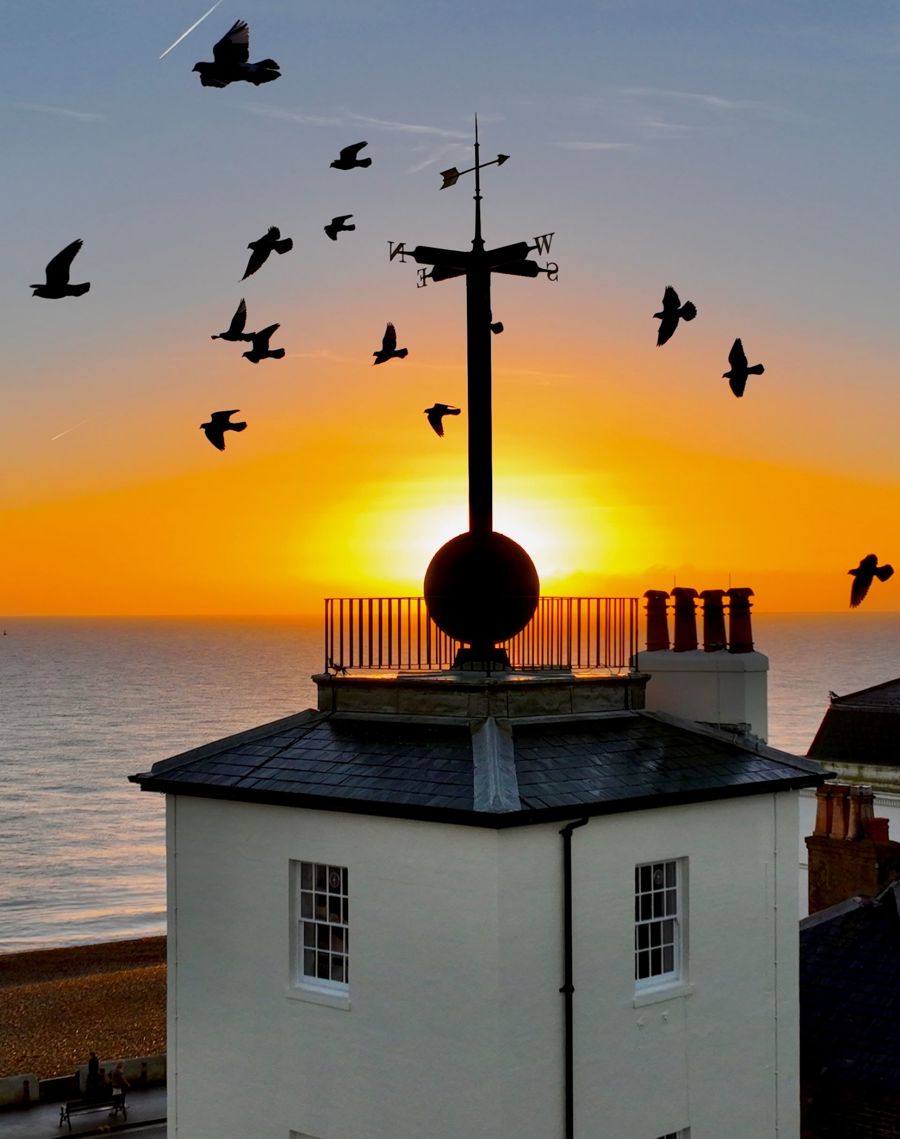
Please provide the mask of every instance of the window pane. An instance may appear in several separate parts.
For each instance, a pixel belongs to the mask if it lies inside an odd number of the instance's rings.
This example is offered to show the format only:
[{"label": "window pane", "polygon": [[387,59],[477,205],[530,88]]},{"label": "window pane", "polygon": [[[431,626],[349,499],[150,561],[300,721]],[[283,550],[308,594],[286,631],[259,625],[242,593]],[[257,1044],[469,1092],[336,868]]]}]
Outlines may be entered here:
[{"label": "window pane", "polygon": [[316,955],[314,950],[310,949],[305,949],[303,955],[303,962],[304,960],[303,971],[306,976],[315,976],[315,959]]},{"label": "window pane", "polygon": [[336,955],[332,955],[331,960],[331,979],[335,981],[344,982],[345,978],[344,973],[344,961],[343,957]]},{"label": "window pane", "polygon": [[674,932],[675,922],[671,920],[666,920],[661,923],[662,937],[663,942],[667,944],[672,944],[674,941]]},{"label": "window pane", "polygon": [[308,890],[312,888],[312,866],[310,863],[302,862],[300,870],[300,879],[301,889]]},{"label": "window pane", "polygon": [[663,949],[663,972],[670,973],[674,971],[674,947],[670,946]]},{"label": "window pane", "polygon": [[664,864],[655,864],[653,867],[653,885],[654,889],[661,889],[664,885],[665,879],[664,868]]},{"label": "window pane", "polygon": [[341,872],[340,868],[334,867],[328,867],[328,890],[334,893],[341,893]]},{"label": "window pane", "polygon": [[661,893],[655,893],[652,895],[653,907],[653,915],[655,919],[663,916],[664,908],[664,895]]},{"label": "window pane", "polygon": [[674,915],[677,911],[676,891],[673,889],[666,890],[665,899],[665,913],[668,915]]},{"label": "window pane", "polygon": [[676,862],[670,862],[666,864],[666,886],[672,888],[676,886]]},{"label": "window pane", "polygon": [[324,865],[316,864],[315,869],[315,886],[316,890],[323,891],[326,889],[326,868]]},{"label": "window pane", "polygon": [[657,947],[661,945],[661,929],[659,923],[653,923],[648,926],[650,937],[650,945],[653,947]]},{"label": "window pane", "polygon": [[344,950],[344,932],[343,928],[332,928],[331,933],[331,949],[343,952]]},{"label": "window pane", "polygon": [[316,942],[316,927],[314,923],[308,922],[303,923],[303,945],[306,947],[314,947]]},{"label": "window pane", "polygon": [[661,950],[657,948],[653,948],[650,952],[650,971],[653,976],[658,976],[662,971],[662,961]]},{"label": "window pane", "polygon": [[345,898],[342,902],[343,924],[348,924],[348,918],[349,904],[347,899]]},{"label": "window pane", "polygon": [[346,895],[348,892],[348,872],[347,868],[342,868],[342,893]]},{"label": "window pane", "polygon": [[652,866],[643,866],[639,868],[640,880],[640,884],[639,889],[643,892],[649,891],[652,887],[652,882],[651,878],[652,874]]},{"label": "window pane", "polygon": [[328,921],[339,924],[341,921],[341,906],[339,898],[329,895]]},{"label": "window pane", "polygon": [[327,905],[327,896],[323,893],[317,893],[315,896],[315,905],[316,917],[322,920],[326,919]]},{"label": "window pane", "polygon": [[649,894],[640,896],[640,916],[641,920],[649,920],[652,916],[652,895]]},{"label": "window pane", "polygon": [[637,979],[646,979],[649,975],[649,954],[644,952],[637,955]]},{"label": "window pane", "polygon": [[636,948],[643,949],[649,948],[650,940],[650,928],[647,924],[636,926]]},{"label": "window pane", "polygon": [[311,893],[305,891],[301,893],[301,917],[306,918],[313,918],[313,897]]}]

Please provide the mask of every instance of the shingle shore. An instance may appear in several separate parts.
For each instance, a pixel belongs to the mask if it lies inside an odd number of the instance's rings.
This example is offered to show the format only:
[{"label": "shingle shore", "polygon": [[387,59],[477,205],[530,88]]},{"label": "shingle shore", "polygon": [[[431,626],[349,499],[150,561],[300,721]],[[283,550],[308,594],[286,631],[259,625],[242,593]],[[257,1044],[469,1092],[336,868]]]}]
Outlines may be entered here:
[{"label": "shingle shore", "polygon": [[39,1078],[68,1074],[87,1061],[91,1049],[105,1060],[157,1054],[166,1050],[166,937],[152,937],[82,946],[0,954],[0,1077],[34,1072]]}]

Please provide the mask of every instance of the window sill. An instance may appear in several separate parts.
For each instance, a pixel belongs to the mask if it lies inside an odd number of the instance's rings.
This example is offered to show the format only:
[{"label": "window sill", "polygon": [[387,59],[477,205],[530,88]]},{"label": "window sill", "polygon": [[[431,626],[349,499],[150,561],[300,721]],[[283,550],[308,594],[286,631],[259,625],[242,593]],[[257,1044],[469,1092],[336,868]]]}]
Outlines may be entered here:
[{"label": "window sill", "polygon": [[694,986],[686,981],[677,981],[671,983],[639,990],[635,992],[633,999],[633,1007],[638,1008],[668,1000],[687,997],[693,994]]},{"label": "window sill", "polygon": [[349,1011],[351,1007],[349,991],[301,984],[296,985],[288,985],[285,990],[288,998]]}]

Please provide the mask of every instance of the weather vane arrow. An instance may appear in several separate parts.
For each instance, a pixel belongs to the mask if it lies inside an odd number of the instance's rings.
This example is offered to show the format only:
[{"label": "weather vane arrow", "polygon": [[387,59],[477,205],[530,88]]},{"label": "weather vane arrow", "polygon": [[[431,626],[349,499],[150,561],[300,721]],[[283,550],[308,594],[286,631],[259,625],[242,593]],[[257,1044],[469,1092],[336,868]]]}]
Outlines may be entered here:
[{"label": "weather vane arrow", "polygon": [[506,162],[510,156],[502,154],[498,154],[497,158],[488,162],[482,163],[462,171],[458,170],[454,167],[444,171],[440,172],[443,181],[440,188],[443,189],[455,185],[459,178],[464,174],[482,169],[487,166],[495,164],[499,166]]}]

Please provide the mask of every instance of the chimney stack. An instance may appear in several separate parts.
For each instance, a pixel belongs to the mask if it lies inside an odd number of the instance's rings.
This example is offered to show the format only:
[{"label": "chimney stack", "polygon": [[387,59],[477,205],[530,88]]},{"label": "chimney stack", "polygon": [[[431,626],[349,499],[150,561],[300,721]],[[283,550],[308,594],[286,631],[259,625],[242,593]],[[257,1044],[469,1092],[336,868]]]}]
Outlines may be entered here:
[{"label": "chimney stack", "polygon": [[831,783],[817,788],[817,810],[814,834],[806,838],[809,868],[808,879],[809,913],[814,913],[858,895],[874,897],[900,876],[900,842],[891,841],[888,832],[888,819],[874,817],[874,797],[871,787]]}]

